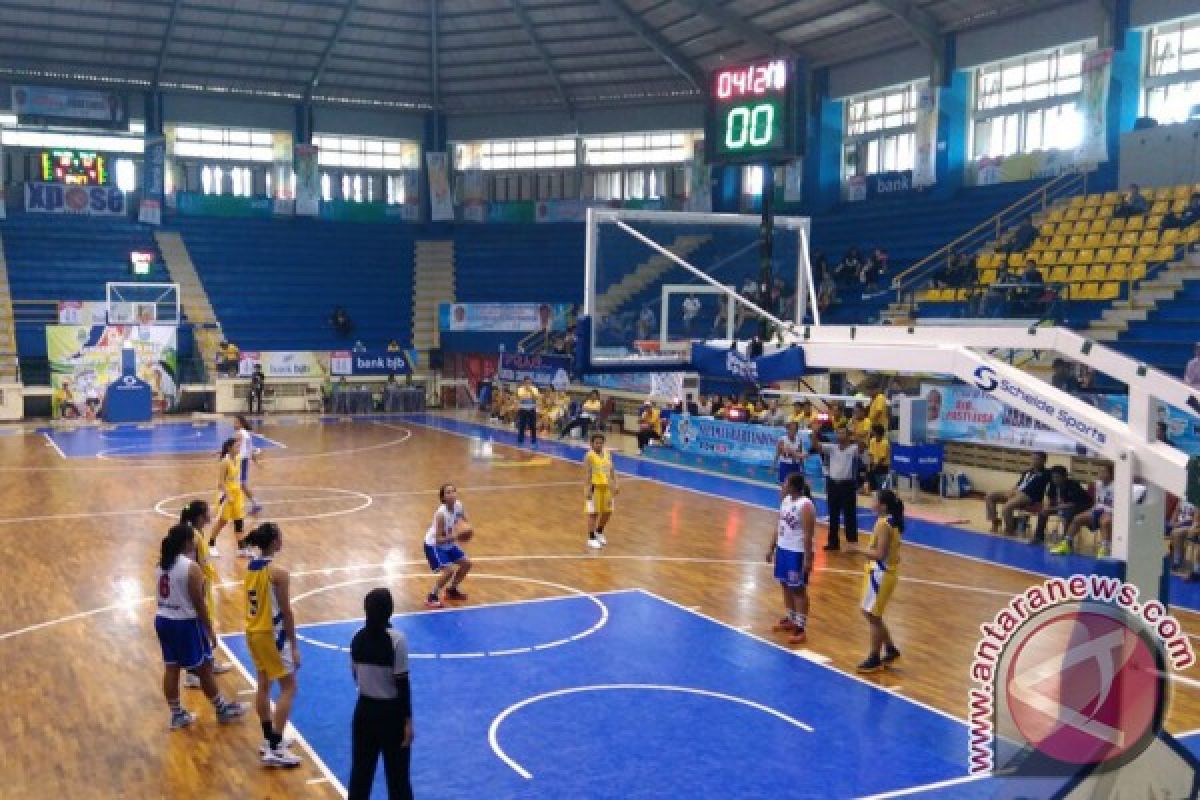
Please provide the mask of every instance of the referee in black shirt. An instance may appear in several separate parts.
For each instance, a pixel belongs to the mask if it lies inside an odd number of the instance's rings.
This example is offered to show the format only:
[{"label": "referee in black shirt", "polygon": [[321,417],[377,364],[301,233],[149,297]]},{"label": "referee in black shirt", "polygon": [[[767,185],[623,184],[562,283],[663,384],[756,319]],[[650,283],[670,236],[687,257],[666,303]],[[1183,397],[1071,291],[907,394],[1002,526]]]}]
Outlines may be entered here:
[{"label": "referee in black shirt", "polygon": [[394,607],[390,590],[376,587],[364,598],[365,626],[354,635],[351,646],[352,668],[359,693],[353,719],[352,767],[348,800],[369,800],[377,762],[382,752],[389,799],[394,800],[410,800],[413,796],[409,775],[411,748],[413,737],[407,642],[403,634],[391,628],[390,621]]}]

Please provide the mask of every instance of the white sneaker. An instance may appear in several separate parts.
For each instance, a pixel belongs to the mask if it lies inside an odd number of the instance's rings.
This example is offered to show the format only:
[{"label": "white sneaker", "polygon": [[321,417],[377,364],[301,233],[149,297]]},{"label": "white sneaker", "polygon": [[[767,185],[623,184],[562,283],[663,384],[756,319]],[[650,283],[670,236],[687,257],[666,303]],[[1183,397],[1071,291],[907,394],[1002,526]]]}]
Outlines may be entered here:
[{"label": "white sneaker", "polygon": [[219,558],[220,554],[218,550],[215,545],[209,547],[209,558]]},{"label": "white sneaker", "polygon": [[216,662],[215,660],[212,668],[213,674],[224,674],[232,670],[232,665],[227,662]]},{"label": "white sneaker", "polygon": [[278,747],[272,748],[268,748],[261,758],[262,763],[266,766],[274,767],[291,768],[299,766],[302,763],[300,757],[292,753],[286,744],[282,743]]},{"label": "white sneaker", "polygon": [[597,533],[596,538],[599,542],[601,546],[607,546],[607,541],[605,535],[602,533]]},{"label": "white sneaker", "polygon": [[[259,746],[259,751],[260,757],[265,756],[270,748],[269,740],[263,739]],[[286,748],[290,748],[295,743],[293,739],[285,736],[282,740],[282,745]]]},{"label": "white sneaker", "polygon": [[247,703],[235,702],[227,702],[222,711],[217,712],[217,720],[222,723],[230,721],[243,716],[249,712],[249,706]]},{"label": "white sneaker", "polygon": [[189,689],[197,689],[201,687],[201,683],[198,675],[190,672],[185,672],[183,679],[183,687]]},{"label": "white sneaker", "polygon": [[253,559],[255,554],[251,548],[240,548],[237,554],[239,558]]},{"label": "white sneaker", "polygon": [[190,711],[184,710],[179,713],[171,715],[170,724],[170,729],[175,730],[188,727],[196,721],[196,715]]},{"label": "white sneaker", "polygon": [[596,549],[600,549],[603,545],[598,537],[593,536],[589,538],[587,544],[589,548]]}]

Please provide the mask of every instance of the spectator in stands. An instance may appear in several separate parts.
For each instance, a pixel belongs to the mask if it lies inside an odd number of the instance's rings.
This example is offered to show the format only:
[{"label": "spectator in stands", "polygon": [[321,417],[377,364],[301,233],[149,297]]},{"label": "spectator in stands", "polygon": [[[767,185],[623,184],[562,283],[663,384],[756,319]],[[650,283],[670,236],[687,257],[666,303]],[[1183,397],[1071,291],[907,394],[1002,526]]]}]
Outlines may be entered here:
[{"label": "spectator in stands", "polygon": [[396,339],[391,339],[388,344],[386,350],[390,353],[401,352],[401,347]]},{"label": "spectator in stands", "polygon": [[1051,382],[1054,387],[1062,391],[1073,394],[1079,392],[1080,388],[1079,383],[1072,370],[1070,362],[1060,358],[1055,358],[1052,363],[1052,373]]},{"label": "spectator in stands", "polygon": [[1104,463],[1100,469],[1100,477],[1094,483],[1091,495],[1092,503],[1091,508],[1075,516],[1067,527],[1064,539],[1052,552],[1058,553],[1060,549],[1065,553],[1072,552],[1077,535],[1084,528],[1094,531],[1104,540],[1108,540],[1111,535],[1112,516],[1114,499],[1114,472],[1112,464]]},{"label": "spectator in stands", "polygon": [[351,350],[355,353],[363,353],[367,352],[367,348],[364,343],[360,340],[356,340]]},{"label": "spectator in stands", "polygon": [[1121,203],[1113,209],[1113,218],[1127,218],[1133,216],[1145,214],[1149,208],[1149,201],[1141,192],[1137,183],[1131,183],[1129,191]]},{"label": "spectator in stands", "polygon": [[714,404],[712,399],[706,395],[700,395],[697,404],[697,416],[712,416],[713,412]]},{"label": "spectator in stands", "polygon": [[983,299],[983,316],[990,317],[1001,317],[1007,315],[1010,293],[1014,281],[1014,277],[1006,265],[1002,265],[998,270],[995,282],[987,290]]},{"label": "spectator in stands", "polygon": [[1027,219],[1017,227],[1008,238],[1007,242],[996,250],[1008,254],[1025,252],[1033,244],[1037,237],[1037,230],[1034,226],[1031,219]]},{"label": "spectator in stands", "polygon": [[657,320],[656,316],[650,304],[645,304],[641,310],[637,322],[638,340],[646,340],[650,339],[654,331]]},{"label": "spectator in stands", "polygon": [[684,300],[682,306],[682,317],[685,335],[691,338],[695,321],[701,310],[701,302],[695,294],[691,292]]},{"label": "spectator in stands", "polygon": [[976,257],[965,253],[960,253],[956,259],[955,268],[953,275],[956,287],[961,288],[975,286],[979,280]]},{"label": "spectator in stands", "polygon": [[774,426],[784,426],[788,421],[788,412],[780,406],[780,401],[776,398],[772,398],[768,403],[763,418],[764,424]]},{"label": "spectator in stands", "polygon": [[807,400],[796,400],[793,405],[793,409],[788,421],[797,423],[801,429],[810,429],[814,421],[814,414],[811,401]]},{"label": "spectator in stands", "polygon": [[1182,211],[1178,213],[1172,212],[1165,215],[1161,225],[1161,230],[1174,229],[1184,230],[1200,221],[1200,191],[1195,191],[1191,194],[1188,206]]},{"label": "spectator in stands", "polygon": [[[1087,490],[1077,480],[1071,479],[1065,466],[1057,465],[1049,470],[1051,478],[1045,494],[1045,500],[1041,509],[1038,513],[1035,532],[1030,544],[1040,544],[1044,542],[1047,523],[1051,517],[1058,517],[1060,521],[1060,533],[1065,532],[1075,518],[1084,513],[1094,504]],[[1070,553],[1070,546],[1065,541],[1051,550],[1056,554]]]},{"label": "spectator in stands", "polygon": [[850,285],[859,279],[860,273],[865,264],[858,247],[852,245],[836,268],[834,278],[839,285]]},{"label": "spectator in stands", "polygon": [[639,452],[644,451],[650,441],[662,441],[662,426],[661,415],[653,401],[647,400],[643,405],[639,417],[639,427],[637,438]]},{"label": "spectator in stands", "polygon": [[887,252],[876,246],[860,271],[859,279],[864,288],[871,291],[877,289],[880,281],[887,270],[888,260]]},{"label": "spectator in stands", "polygon": [[265,375],[261,364],[255,364],[254,369],[250,377],[247,399],[248,413],[263,413],[263,398],[265,391]]},{"label": "spectator in stands", "polygon": [[1200,389],[1200,342],[1194,343],[1193,358],[1188,361],[1184,376],[1184,382],[1194,389]]},{"label": "spectator in stands", "polygon": [[236,376],[239,370],[240,352],[237,346],[231,342],[227,341],[222,341],[219,346],[217,367],[218,373],[228,376]]},{"label": "spectator in stands", "polygon": [[930,275],[930,285],[934,288],[938,289],[953,288],[958,288],[958,284],[955,279],[956,268],[958,261],[958,257],[952,255],[947,257],[946,261],[939,264],[937,268],[932,271]]},{"label": "spectator in stands", "polygon": [[1019,299],[1022,313],[1040,316],[1044,308],[1043,297],[1045,290],[1045,278],[1034,259],[1028,259],[1020,279]]},{"label": "spectator in stands", "polygon": [[330,321],[331,326],[339,337],[344,338],[348,338],[353,334],[354,324],[345,308],[340,306],[336,306],[331,314]]},{"label": "spectator in stands", "polygon": [[999,532],[1002,524],[1006,535],[1014,535],[1016,527],[1015,512],[1036,506],[1042,502],[1049,480],[1049,474],[1046,468],[1046,453],[1038,451],[1031,454],[1029,468],[1022,473],[1013,489],[1006,492],[992,492],[986,495],[985,500],[986,515],[993,533]]},{"label": "spectator in stands", "polygon": [[728,318],[728,301],[725,296],[721,296],[718,301],[716,312],[714,319],[711,333],[714,337],[719,336],[723,337],[726,333]]},{"label": "spectator in stands", "polygon": [[[84,393],[85,397],[85,405],[88,419],[94,419],[100,416],[102,404],[98,388],[94,380],[90,380],[87,385]],[[172,407],[169,404],[168,408]]]},{"label": "spectator in stands", "polygon": [[64,379],[59,388],[55,393],[54,399],[57,410],[60,417],[66,419],[79,419],[82,415],[68,380]]},{"label": "spectator in stands", "polygon": [[821,311],[825,311],[835,303],[837,298],[837,286],[833,277],[828,269],[822,268],[820,275],[818,294],[818,306]]}]

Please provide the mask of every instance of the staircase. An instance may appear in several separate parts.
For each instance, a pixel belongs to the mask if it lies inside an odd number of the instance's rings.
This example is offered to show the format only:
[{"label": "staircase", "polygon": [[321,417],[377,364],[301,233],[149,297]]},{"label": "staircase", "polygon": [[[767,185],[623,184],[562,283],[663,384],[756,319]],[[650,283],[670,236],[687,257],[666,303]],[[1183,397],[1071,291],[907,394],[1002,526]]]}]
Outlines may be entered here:
[{"label": "staircase", "polygon": [[172,281],[179,285],[182,311],[193,328],[194,342],[206,368],[216,363],[220,343],[225,339],[222,329],[180,234],[172,231],[155,231],[154,235]]},{"label": "staircase", "polygon": [[[677,265],[670,259],[660,253],[656,253],[610,287],[596,298],[596,309],[599,314],[609,314],[619,309],[631,299],[643,291]],[[679,235],[667,249],[677,256],[684,259],[708,242],[711,237],[707,235]]]},{"label": "staircase", "polygon": [[453,240],[418,240],[415,244],[415,262],[412,301],[412,335],[413,347],[419,352],[419,363],[428,364],[428,352],[440,346],[438,316],[439,304],[455,300],[455,249]]},{"label": "staircase", "polygon": [[1186,281],[1200,280],[1200,266],[1191,266],[1186,258],[1169,264],[1153,278],[1141,281],[1128,302],[1119,302],[1104,311],[1100,318],[1092,322],[1084,334],[1099,342],[1114,342],[1127,331],[1132,321],[1144,321],[1161,303],[1172,301],[1183,288]]},{"label": "staircase", "polygon": [[4,254],[2,237],[0,240],[0,382],[17,382],[19,378],[19,368],[15,335],[14,315],[7,275],[7,265]]}]

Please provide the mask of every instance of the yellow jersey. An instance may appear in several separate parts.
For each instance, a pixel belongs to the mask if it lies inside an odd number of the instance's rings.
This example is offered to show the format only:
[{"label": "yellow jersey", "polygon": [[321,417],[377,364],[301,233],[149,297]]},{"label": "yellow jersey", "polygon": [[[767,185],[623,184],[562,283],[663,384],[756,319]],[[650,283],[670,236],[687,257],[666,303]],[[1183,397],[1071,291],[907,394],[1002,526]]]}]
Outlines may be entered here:
[{"label": "yellow jersey", "polygon": [[222,477],[223,490],[228,494],[235,491],[240,492],[241,488],[241,469],[238,461],[233,455],[228,455],[223,458],[222,463],[223,468]]},{"label": "yellow jersey", "polygon": [[587,414],[593,415],[598,415],[602,410],[603,406],[601,400],[587,399],[582,403],[582,411]]},{"label": "yellow jersey", "polygon": [[868,441],[867,450],[871,465],[890,466],[890,442],[886,436],[877,439],[873,437]]},{"label": "yellow jersey", "polygon": [[269,558],[257,558],[250,562],[243,580],[244,588],[246,633],[274,633],[277,637],[281,635],[283,618],[275,595]]},{"label": "yellow jersey", "polygon": [[852,437],[864,442],[870,437],[871,427],[872,424],[869,418],[864,418],[860,420],[851,419],[848,423],[851,431]]},{"label": "yellow jersey", "polygon": [[537,388],[532,386],[528,388],[522,385],[517,388],[516,393],[517,401],[519,409],[527,411],[535,411],[539,398],[539,392]]},{"label": "yellow jersey", "polygon": [[886,431],[889,426],[889,405],[887,400],[883,393],[877,393],[871,400],[868,411],[868,418],[872,425],[878,424],[883,426]]},{"label": "yellow jersey", "polygon": [[894,572],[899,562],[899,553],[901,538],[901,532],[891,524],[889,518],[882,516],[877,519],[871,535],[871,540],[868,544],[868,549],[872,550],[876,549],[877,544],[885,539],[890,539],[886,557],[883,561],[877,560],[868,561],[865,568],[869,571],[881,564],[887,572]]},{"label": "yellow jersey", "polygon": [[590,481],[592,486],[607,486],[609,483],[609,475],[612,468],[612,459],[610,454],[606,452],[601,455],[597,455],[594,450],[589,450],[585,457],[585,462],[590,471]]}]

